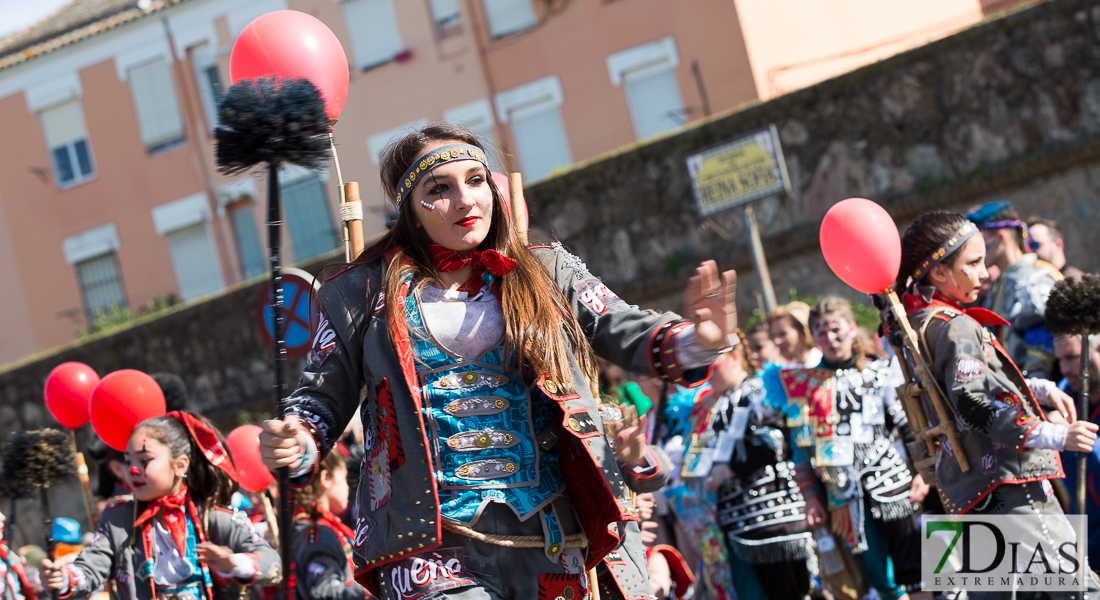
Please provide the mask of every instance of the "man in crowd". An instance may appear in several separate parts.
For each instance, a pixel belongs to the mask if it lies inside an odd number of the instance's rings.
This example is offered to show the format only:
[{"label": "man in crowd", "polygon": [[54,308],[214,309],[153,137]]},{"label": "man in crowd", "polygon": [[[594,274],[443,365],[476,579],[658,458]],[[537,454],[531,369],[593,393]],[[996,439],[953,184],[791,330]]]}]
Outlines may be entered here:
[{"label": "man in crowd", "polygon": [[983,205],[965,216],[981,229],[986,246],[986,266],[997,266],[1001,274],[985,299],[984,305],[1010,322],[1008,327],[995,327],[994,331],[1012,359],[1028,377],[1048,377],[1054,370],[1053,339],[1046,329],[1044,316],[1047,298],[1055,282],[1064,278],[1053,265],[1039,259],[1031,250],[1026,226],[1010,203],[1002,201]]},{"label": "man in crowd", "polygon": [[[1100,566],[1100,473],[1100,445],[1096,445],[1087,457],[1087,474],[1086,513],[1089,523],[1087,555],[1090,567],[1096,572]],[[1054,350],[1064,377],[1058,387],[1072,396],[1076,402],[1081,385],[1081,372],[1082,348],[1081,336],[1073,334],[1061,334],[1054,337]],[[1088,388],[1089,407],[1088,414],[1077,416],[1081,419],[1087,419],[1095,423],[1100,423],[1100,360],[1100,336],[1090,336],[1088,346],[1089,373]],[[1062,461],[1067,473],[1064,482],[1071,499],[1071,505],[1075,500],[1076,478],[1075,474],[1076,452],[1062,452]],[[1077,507],[1073,505],[1070,512],[1077,513]]]},{"label": "man in crowd", "polygon": [[1066,278],[1079,279],[1084,273],[1076,267],[1067,266],[1063,235],[1057,223],[1053,220],[1039,217],[1032,217],[1028,223],[1028,232],[1031,238],[1034,250],[1039,259],[1048,262],[1060,271]]}]

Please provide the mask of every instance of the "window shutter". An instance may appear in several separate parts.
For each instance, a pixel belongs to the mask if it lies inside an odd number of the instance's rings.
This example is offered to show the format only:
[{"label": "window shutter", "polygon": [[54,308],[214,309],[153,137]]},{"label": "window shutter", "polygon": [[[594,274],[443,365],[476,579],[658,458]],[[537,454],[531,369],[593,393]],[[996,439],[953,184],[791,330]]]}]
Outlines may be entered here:
[{"label": "window shutter", "polygon": [[205,221],[173,231],[167,235],[179,287],[181,300],[186,301],[197,297],[215,292],[223,288],[224,284],[212,242],[209,238]]},{"label": "window shutter", "polygon": [[457,0],[429,0],[431,10],[437,29],[441,30],[449,26],[457,24],[461,22],[461,15]]},{"label": "window shutter", "polygon": [[327,204],[323,184],[317,176],[311,175],[282,186],[282,198],[285,211],[285,221],[288,225],[296,261],[302,261],[333,250],[338,246]]},{"label": "window shutter", "polygon": [[625,74],[625,89],[628,103],[637,138],[646,139],[677,128],[686,123],[686,116],[675,73],[672,69],[653,72],[649,72],[637,77]]},{"label": "window shutter", "polygon": [[170,66],[167,60],[161,60],[131,69],[129,73],[130,87],[136,113],[143,142],[148,150],[154,150],[183,138],[183,124]]},{"label": "window shutter", "polygon": [[48,147],[52,150],[87,138],[87,132],[79,101],[73,100],[42,111],[40,117],[44,135]]},{"label": "window shutter", "polygon": [[541,107],[529,107],[512,115],[512,129],[525,180],[533,181],[547,176],[556,168],[569,166],[573,163],[560,111],[554,104],[547,103],[544,110],[537,110]]},{"label": "window shutter", "polygon": [[344,3],[345,14],[352,47],[356,61],[361,70],[387,62],[404,49],[399,30],[392,0],[349,0]]},{"label": "window shutter", "polygon": [[252,205],[249,204],[233,210],[230,214],[235,235],[243,274],[246,279],[265,273],[266,265],[253,215]]},{"label": "window shutter", "polygon": [[530,28],[537,24],[538,20],[531,0],[483,0],[491,35],[497,37]]},{"label": "window shutter", "polygon": [[109,252],[102,255],[76,263],[77,275],[83,297],[89,324],[93,321],[95,310],[106,309],[115,304],[126,306],[126,299],[121,280],[121,276],[115,252]]}]

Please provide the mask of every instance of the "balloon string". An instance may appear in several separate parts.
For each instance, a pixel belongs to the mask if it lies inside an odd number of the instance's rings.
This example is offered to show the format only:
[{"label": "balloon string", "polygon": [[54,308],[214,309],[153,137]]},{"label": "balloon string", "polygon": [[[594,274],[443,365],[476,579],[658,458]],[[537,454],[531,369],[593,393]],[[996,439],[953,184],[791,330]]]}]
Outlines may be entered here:
[{"label": "balloon string", "polygon": [[[330,127],[329,135],[331,151],[338,182],[339,203],[343,205],[346,201],[344,185],[340,164],[334,138],[334,134],[332,128]],[[346,262],[351,262],[351,246],[348,221],[342,221],[342,228]]]}]

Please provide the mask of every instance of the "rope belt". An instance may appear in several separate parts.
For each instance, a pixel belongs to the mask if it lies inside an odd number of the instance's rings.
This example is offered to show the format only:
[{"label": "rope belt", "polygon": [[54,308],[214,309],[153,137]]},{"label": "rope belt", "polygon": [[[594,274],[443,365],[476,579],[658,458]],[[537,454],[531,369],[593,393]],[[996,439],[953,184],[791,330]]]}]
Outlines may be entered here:
[{"label": "rope belt", "polygon": [[[506,547],[527,548],[543,548],[546,542],[544,536],[528,536],[484,534],[465,526],[458,525],[443,521],[442,528],[474,539],[483,542]],[[563,548],[586,548],[589,542],[587,536],[582,532],[565,536],[563,542]]]}]

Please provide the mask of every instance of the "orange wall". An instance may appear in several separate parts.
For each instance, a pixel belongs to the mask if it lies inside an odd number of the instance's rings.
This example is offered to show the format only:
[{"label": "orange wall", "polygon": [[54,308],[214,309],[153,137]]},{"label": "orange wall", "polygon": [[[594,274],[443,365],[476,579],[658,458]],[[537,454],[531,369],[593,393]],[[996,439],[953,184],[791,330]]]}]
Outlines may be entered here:
[{"label": "orange wall", "polygon": [[[474,9],[480,22],[495,93],[556,73],[561,78],[564,100],[561,110],[574,160],[583,160],[636,141],[624,90],[611,84],[605,59],[611,54],[670,35],[674,36],[680,61],[676,72],[684,107],[695,110],[688,115],[691,120],[702,118],[700,92],[691,71],[692,60],[698,60],[712,113],[757,99],[737,13],[730,0],[621,0],[614,2],[571,2],[562,13],[548,18],[536,29],[490,41],[481,1],[469,0],[463,7]],[[535,2],[540,11],[545,6]]]}]

